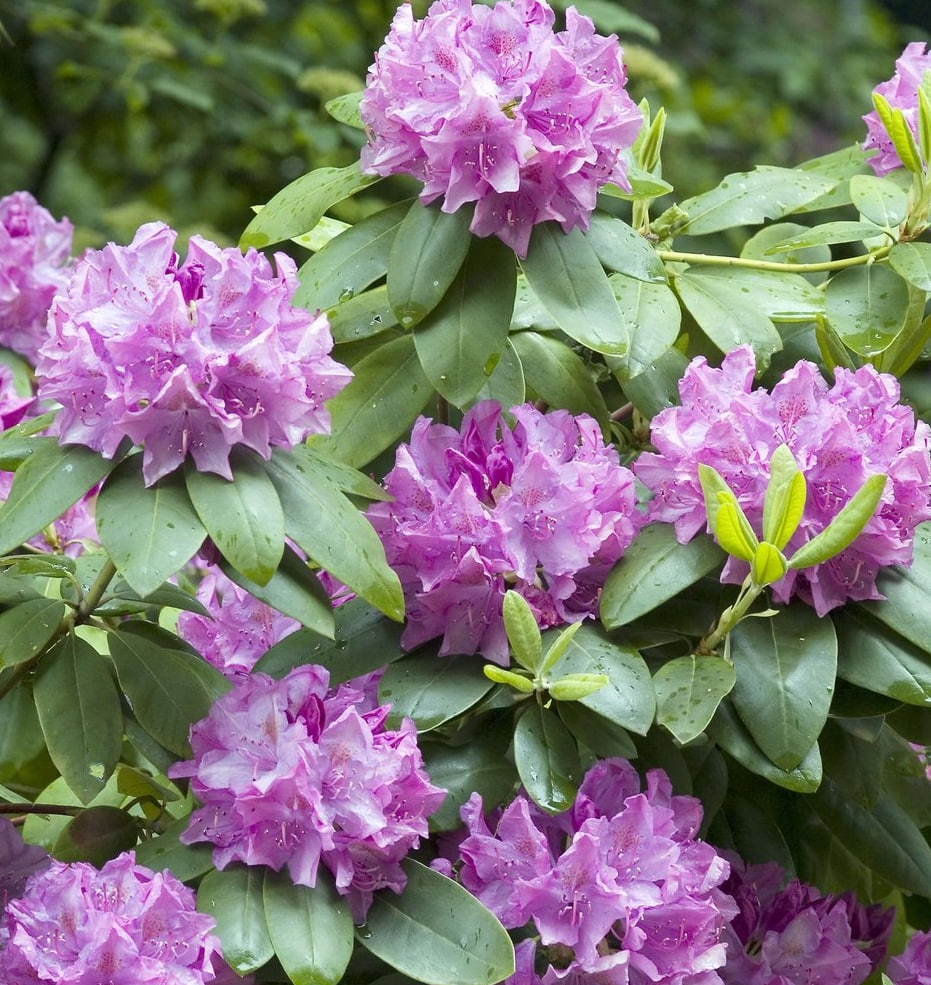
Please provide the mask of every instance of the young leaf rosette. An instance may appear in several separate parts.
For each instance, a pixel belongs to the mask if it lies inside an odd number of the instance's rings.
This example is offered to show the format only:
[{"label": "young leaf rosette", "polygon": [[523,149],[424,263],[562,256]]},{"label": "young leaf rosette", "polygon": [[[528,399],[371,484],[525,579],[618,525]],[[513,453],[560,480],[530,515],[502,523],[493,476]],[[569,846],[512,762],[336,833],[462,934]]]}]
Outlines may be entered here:
[{"label": "young leaf rosette", "polygon": [[141,225],[129,246],[110,245],[81,257],[65,292],[56,297],[49,314],[49,336],[40,350],[36,369],[39,398],[62,404],[55,426],[61,444],[83,444],[112,459],[124,437],[144,447],[143,474],[148,487],[191,457],[197,469],[232,479],[229,457],[232,447],[243,444],[268,460],[273,446],[291,448],[311,433],[327,432],[330,421],[324,403],[347,384],[352,373],[329,357],[333,344],[326,315],[294,308],[289,301],[297,285],[294,262],[284,254],[276,254],[277,274],[262,254],[223,248],[194,235],[183,263],[174,250],[176,233],[162,222]]},{"label": "young leaf rosette", "polygon": [[543,0],[502,0],[491,7],[458,0],[437,0],[422,20],[415,19],[410,3],[399,5],[389,34],[371,66],[359,110],[369,136],[361,158],[363,171],[380,175],[410,174],[424,182],[421,200],[425,205],[442,196],[444,212],[453,213],[468,203],[474,203],[471,231],[478,236],[497,236],[524,258],[533,225],[553,219],[567,232],[574,228],[587,229],[598,189],[609,182],[629,190],[623,153],[632,146],[642,124],[642,115],[625,90],[626,75],[617,38],[597,35],[591,20],[570,7],[566,12],[566,31],[553,32],[554,12]]}]

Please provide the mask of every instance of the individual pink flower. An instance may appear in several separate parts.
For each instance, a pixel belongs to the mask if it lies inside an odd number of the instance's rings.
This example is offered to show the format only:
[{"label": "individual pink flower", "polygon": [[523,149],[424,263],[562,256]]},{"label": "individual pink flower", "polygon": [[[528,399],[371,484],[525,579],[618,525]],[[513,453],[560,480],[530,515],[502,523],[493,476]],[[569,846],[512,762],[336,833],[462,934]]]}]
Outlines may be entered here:
[{"label": "individual pink flower", "polygon": [[40,350],[37,368],[40,398],[57,400],[62,406],[56,424],[60,442],[85,444],[111,458],[125,437],[144,446],[144,478],[148,486],[179,466],[190,454],[197,468],[230,478],[229,449],[242,444],[268,459],[272,446],[292,447],[310,434],[329,430],[329,417],[324,404],[352,378],[349,371],[328,356],[333,344],[326,317],[293,307],[289,301],[297,285],[294,262],[284,254],[276,254],[277,275],[262,254],[222,248],[194,235],[182,265],[174,251],[176,233],[161,222],[141,226],[131,244],[89,252],[78,261],[66,293],[56,298],[49,315],[50,336]]},{"label": "individual pink flower", "polygon": [[625,90],[626,75],[617,38],[596,35],[591,20],[568,8],[565,32],[553,33],[554,13],[543,0],[501,0],[492,7],[460,0],[437,0],[422,20],[415,20],[410,3],[399,6],[389,34],[370,69],[360,111],[370,137],[361,158],[364,171],[384,175],[408,173],[424,182],[420,200],[426,204],[443,195],[443,212],[454,212],[467,203],[475,203],[471,229],[478,236],[495,235],[524,257],[534,223],[557,220],[566,232],[577,227],[587,229],[598,189],[609,181],[629,189],[623,152],[632,146],[642,124],[641,114]]},{"label": "individual pink flower", "polygon": [[602,583],[642,525],[631,471],[621,466],[615,448],[604,444],[598,424],[586,415],[574,416],[565,411],[541,412],[528,403],[511,409],[516,425],[508,428],[498,404],[488,400],[467,411],[459,430],[420,417],[414,427],[410,443],[398,448],[395,467],[384,479],[393,501],[373,504],[366,514],[385,545],[388,562],[398,574],[405,592],[407,623],[401,642],[407,649],[442,635],[441,655],[479,653],[506,666],[508,653],[502,613],[504,592],[513,587],[527,599],[541,628],[577,621],[596,611]]},{"label": "individual pink flower", "polygon": [[931,985],[931,933],[921,931],[912,933],[903,952],[891,958],[884,971],[894,985]]},{"label": "individual pink flower", "polygon": [[[926,45],[920,41],[907,44],[901,55],[896,61],[896,69],[892,78],[876,86],[874,92],[885,98],[892,108],[901,110],[918,145],[918,92],[931,68],[931,52],[926,52]],[[875,109],[862,117],[867,126],[868,135],[863,145],[863,150],[878,150],[877,154],[870,157],[868,162],[878,176],[904,166]],[[926,92],[931,96],[931,87]]]},{"label": "individual pink flower", "polygon": [[19,191],[0,199],[0,344],[20,354],[32,363],[36,361],[38,348],[45,339],[47,315],[54,296],[63,290],[70,275],[69,263],[73,230],[71,223],[65,218],[58,221],[27,192]]},{"label": "individual pink flower", "polygon": [[206,616],[191,612],[181,612],[177,624],[178,634],[189,643],[212,665],[232,680],[248,675],[259,658],[276,643],[301,627],[300,623],[265,604],[234,583],[218,568],[211,566],[198,585],[197,598],[211,614]]},{"label": "individual pink flower", "polygon": [[[800,526],[785,549],[786,557],[823,530],[873,473],[889,477],[879,506],[859,536],[842,553],[815,567],[790,571],[771,586],[775,599],[786,604],[793,595],[812,605],[820,616],[849,600],[881,599],[875,580],[881,566],[911,564],[915,526],[931,517],[931,428],[900,402],[898,381],[868,364],[853,372],[838,366],[834,384],[829,387],[814,364],[803,360],[786,372],[770,391],[752,388],[755,366],[753,352],[745,345],[726,355],[720,368],[712,368],[702,356],[692,360],[679,386],[681,405],[663,410],[652,421],[651,434],[656,453],[641,453],[632,469],[653,494],[648,518],[674,524],[678,540],[685,544],[707,525],[707,517],[697,468],[702,462],[715,468],[732,489],[755,531],[760,535],[771,454],[782,444],[788,446],[807,482],[808,495]],[[723,570],[722,581],[740,584],[746,575],[747,565],[731,557]]]},{"label": "individual pink flower", "polygon": [[196,911],[194,893],[166,870],[160,874],[136,862],[131,850],[106,863],[99,871],[87,863],[64,864],[53,859],[47,868],[30,876],[20,897],[9,901],[0,928],[0,981],[18,985],[164,985],[202,985],[213,981],[222,963],[212,917]]},{"label": "individual pink flower", "polygon": [[191,777],[191,789],[203,806],[194,812],[182,842],[212,841],[214,865],[222,869],[232,861],[287,869],[296,884],[315,886],[320,862],[333,874],[337,890],[348,897],[355,920],[362,923],[375,891],[386,886],[400,893],[407,881],[399,862],[428,834],[427,817],[437,809],[446,792],[431,785],[423,767],[413,722],[406,718],[396,731],[383,727],[390,707],[371,704],[362,691],[348,683],[328,691],[328,671],[315,665],[303,665],[278,681],[258,672],[242,680],[216,702],[207,717],[194,725],[190,736],[194,759],[174,765],[169,772],[172,777]]}]

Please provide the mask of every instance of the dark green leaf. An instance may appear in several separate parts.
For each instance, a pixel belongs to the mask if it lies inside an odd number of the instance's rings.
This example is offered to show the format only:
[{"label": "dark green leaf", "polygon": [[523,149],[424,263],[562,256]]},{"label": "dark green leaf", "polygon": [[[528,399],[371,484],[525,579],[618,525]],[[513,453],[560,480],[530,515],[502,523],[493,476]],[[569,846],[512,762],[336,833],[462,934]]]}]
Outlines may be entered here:
[{"label": "dark green leaf", "polygon": [[666,279],[665,267],[652,245],[623,220],[596,211],[591,218],[588,240],[602,264],[608,269],[642,281],[664,283]]},{"label": "dark green leaf", "polygon": [[275,953],[293,985],[334,985],[341,980],[352,953],[353,945],[353,925],[347,901],[338,895],[328,874],[321,867],[314,888],[293,883],[287,871],[279,873],[266,869],[264,883],[264,900],[265,920]]},{"label": "dark green leaf", "polygon": [[558,712],[566,727],[579,743],[585,746],[601,758],[620,757],[628,759],[636,758],[637,750],[633,741],[625,730],[613,722],[591,710],[579,702],[567,702],[559,705]]},{"label": "dark green leaf", "polygon": [[13,605],[30,600],[38,599],[43,597],[44,579],[15,575],[7,568],[2,568],[0,572],[0,605]]},{"label": "dark green leaf", "polygon": [[185,467],[184,474],[188,494],[201,522],[216,546],[233,567],[250,580],[261,585],[267,584],[281,561],[285,538],[283,513],[278,495],[258,456],[244,449],[233,449],[229,457],[234,478],[231,482],[216,474]]},{"label": "dark green leaf", "polygon": [[823,291],[798,274],[739,268],[710,268],[702,272],[703,283],[708,284],[714,281],[738,291],[772,321],[778,323],[810,322],[825,311],[825,296]]},{"label": "dark green leaf", "polygon": [[34,687],[35,702],[51,758],[69,786],[85,805],[103,789],[119,760],[122,748],[122,715],[119,698],[108,662],[87,642],[72,633],[59,641],[43,660]]},{"label": "dark green leaf", "polygon": [[513,946],[507,933],[494,916],[473,896],[452,880],[408,858],[402,864],[408,881],[401,896],[384,889],[377,894],[364,926],[358,930],[358,939],[363,946],[392,967],[416,981],[432,985],[492,985],[514,974]]},{"label": "dark green leaf", "polygon": [[486,377],[482,386],[475,397],[475,402],[486,400],[494,400],[501,406],[507,409],[525,402],[526,390],[523,367],[512,341],[509,339],[501,353],[500,357],[490,376]]},{"label": "dark green leaf", "polygon": [[507,341],[516,292],[516,270],[513,252],[493,236],[482,239],[473,239],[458,273],[442,300],[414,329],[413,336],[417,353],[424,371],[434,388],[455,407],[462,407],[472,400],[490,376],[496,366]]},{"label": "dark green leaf", "polygon": [[267,466],[268,472],[278,491],[284,512],[286,531],[320,566],[390,617],[400,620],[404,615],[403,595],[397,575],[388,567],[382,543],[369,522],[347,498],[338,486],[321,473],[313,473],[301,468],[297,460],[276,450]]},{"label": "dark green leaf", "polygon": [[645,526],[607,578],[600,601],[600,615],[605,628],[616,629],[651,611],[723,564],[725,554],[707,534],[700,534],[684,545],[678,542],[671,524],[658,523]]},{"label": "dark green leaf", "polygon": [[581,765],[575,741],[555,711],[545,709],[536,703],[531,703],[519,720],[515,729],[513,743],[515,763],[524,788],[531,799],[546,812],[559,813],[572,806],[581,777]]},{"label": "dark green leaf", "polygon": [[666,349],[662,355],[642,371],[624,382],[624,392],[640,413],[649,418],[653,417],[662,410],[678,403],[678,387],[690,360],[677,348]]},{"label": "dark green leaf", "polygon": [[338,460],[305,445],[297,445],[289,453],[294,460],[296,469],[320,476],[324,476],[343,492],[365,499],[386,501],[392,498],[390,494],[370,477]]},{"label": "dark green leaf", "polygon": [[691,655],[672,660],[662,666],[654,675],[653,681],[657,703],[656,718],[657,724],[665,726],[680,743],[685,744],[693,740],[703,733],[721,701],[732,690],[735,680],[734,666],[720,657]]},{"label": "dark green leaf", "polygon": [[58,838],[52,850],[53,857],[62,862],[89,862],[98,867],[135,846],[138,838],[139,828],[133,818],[125,811],[118,807],[103,805],[89,808],[79,813],[68,822]]},{"label": "dark green leaf", "polygon": [[527,256],[522,262],[522,267],[534,292],[565,333],[586,347],[602,353],[622,356],[628,351],[629,342],[620,323],[617,305],[606,274],[592,247],[582,232],[577,229],[565,235],[554,222],[537,224],[532,234]]},{"label": "dark green leaf", "polygon": [[182,844],[178,837],[189,827],[190,817],[186,816],[173,823],[158,836],[142,842],[136,848],[136,861],[158,871],[168,868],[180,881],[190,881],[213,869],[212,858],[213,847],[210,843]]},{"label": "dark green leaf", "polygon": [[266,870],[265,866],[248,866],[233,862],[222,871],[214,870],[205,876],[198,887],[197,898],[197,910],[213,917],[216,922],[215,932],[220,940],[224,960],[240,975],[247,975],[261,967],[273,957],[274,951],[266,924],[263,888]]},{"label": "dark green leaf", "polygon": [[814,745],[827,719],[836,675],[838,647],[832,620],[819,617],[807,604],[796,604],[781,610],[773,618],[745,618],[730,633],[730,655],[737,673],[732,701],[740,717],[761,750],[780,768],[787,771],[799,767]]},{"label": "dark green leaf", "polygon": [[831,326],[847,346],[859,355],[867,358],[879,354],[891,344],[904,324],[909,305],[909,295],[906,283],[897,273],[880,263],[863,267],[851,268],[838,272],[828,284],[826,295],[826,317]]},{"label": "dark green leaf", "polygon": [[332,336],[335,343],[350,343],[368,339],[394,328],[398,323],[394,312],[388,300],[387,286],[380,285],[346,300],[327,311]]},{"label": "dark green leaf", "polygon": [[396,726],[402,717],[413,717],[419,732],[427,732],[468,710],[490,691],[494,684],[482,674],[480,662],[471,656],[437,658],[434,654],[418,654],[390,664],[386,669],[379,685],[379,699],[393,706],[389,720]]},{"label": "dark green leaf", "polygon": [[56,599],[38,598],[26,601],[0,613],[0,666],[11,666],[31,659],[39,654],[58,632],[66,611],[66,606]]},{"label": "dark green leaf", "polygon": [[114,615],[141,612],[150,607],[174,608],[206,616],[209,612],[198,600],[187,592],[170,583],[165,583],[143,598],[124,581],[120,579],[107,594],[105,601],[94,610],[98,615]]},{"label": "dark green leaf", "polygon": [[650,283],[615,273],[609,279],[618,304],[620,315],[626,324],[630,343],[628,353],[622,357],[606,357],[609,366],[622,383],[644,371],[674,345],[679,333],[681,310],[677,299],[666,283]]},{"label": "dark green leaf", "polygon": [[122,463],[108,479],[98,496],[96,511],[98,532],[103,545],[121,573],[135,591],[144,596],[158,589],[162,583],[181,568],[198,550],[206,536],[206,531],[191,503],[182,476],[177,472],[168,475],[149,487],[144,486],[141,468],[141,455],[136,455]]}]

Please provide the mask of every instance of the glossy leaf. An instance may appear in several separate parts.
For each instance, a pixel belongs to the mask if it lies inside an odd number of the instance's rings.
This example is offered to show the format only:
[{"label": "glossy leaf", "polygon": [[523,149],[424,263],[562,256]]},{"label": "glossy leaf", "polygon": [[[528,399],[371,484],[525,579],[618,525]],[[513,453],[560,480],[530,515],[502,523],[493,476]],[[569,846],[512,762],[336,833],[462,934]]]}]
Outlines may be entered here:
[{"label": "glossy leaf", "polygon": [[[78,808],[106,806],[120,808],[125,799],[117,788],[115,776],[111,776],[103,788],[87,805],[83,805],[62,777],[57,777],[35,796],[34,804],[53,804],[66,807],[71,806]],[[39,845],[49,850],[53,848],[70,820],[70,816],[66,814],[53,814],[43,815],[36,813],[29,813],[21,830],[23,837],[27,843]]]},{"label": "glossy leaf", "polygon": [[780,445],[774,450],[770,460],[770,476],[764,499],[763,524],[763,538],[781,551],[798,528],[804,509],[807,496],[806,480],[787,445]]},{"label": "glossy leaf", "polygon": [[386,284],[363,291],[360,295],[348,298],[327,312],[331,333],[335,343],[351,343],[369,339],[397,326],[398,322],[395,314],[389,302]]},{"label": "glossy leaf", "polygon": [[393,706],[389,720],[396,727],[401,718],[410,717],[416,722],[419,732],[430,731],[469,709],[490,691],[493,685],[482,673],[480,662],[473,656],[449,657],[438,658],[433,654],[417,654],[393,663],[386,668],[379,685],[379,699]]},{"label": "glossy leaf", "polygon": [[868,358],[879,354],[891,344],[904,324],[909,305],[909,295],[906,283],[899,275],[885,265],[874,264],[842,270],[830,280],[826,294],[826,318],[845,344],[859,355]]},{"label": "glossy leaf", "polygon": [[516,767],[526,793],[543,810],[553,813],[566,811],[573,803],[582,774],[581,765],[575,741],[555,712],[533,702],[521,716],[514,731],[513,747]]},{"label": "glossy leaf", "polygon": [[21,603],[0,613],[0,666],[10,666],[30,660],[39,654],[59,631],[67,608],[61,601],[45,598],[35,598]]},{"label": "glossy leaf", "polygon": [[360,165],[356,162],[344,168],[325,167],[313,170],[292,182],[274,196],[258,213],[247,226],[240,239],[240,247],[245,250],[251,247],[260,249],[304,233],[313,228],[330,207],[379,180],[377,175],[361,174]]},{"label": "glossy leaf", "polygon": [[680,381],[684,374],[689,361],[686,355],[675,347],[667,350],[657,359],[643,370],[623,383],[624,392],[640,413],[649,418],[654,416],[662,410],[675,405],[679,399],[678,390]]},{"label": "glossy leaf", "polygon": [[97,529],[103,545],[125,579],[139,595],[146,596],[179,570],[198,550],[206,537],[206,531],[191,503],[182,476],[176,472],[166,476],[150,487],[144,485],[141,468],[141,454],[122,462],[108,479],[98,496],[96,508]]},{"label": "glossy leaf", "polygon": [[644,527],[607,578],[600,601],[600,618],[607,629],[616,629],[653,610],[723,564],[726,555],[708,535],[700,534],[684,545],[677,542],[672,524],[656,523]]},{"label": "glossy leaf", "polygon": [[657,670],[653,678],[657,704],[656,722],[669,730],[679,743],[686,744],[702,734],[714,715],[722,699],[730,693],[736,680],[734,668],[731,663],[719,657],[690,655],[669,661]]},{"label": "glossy leaf", "polygon": [[637,749],[633,741],[624,729],[578,702],[568,702],[560,705],[557,710],[566,727],[578,742],[602,757],[620,757],[628,759],[637,758]]},{"label": "glossy leaf", "polygon": [[187,491],[200,520],[215,545],[234,568],[259,586],[267,584],[281,561],[285,537],[282,507],[274,487],[257,455],[246,450],[234,449],[230,454],[233,482],[213,473],[201,472],[194,468],[186,468],[184,474]]},{"label": "glossy leaf", "polygon": [[321,452],[305,445],[297,445],[289,453],[295,463],[297,469],[316,476],[324,476],[342,492],[365,499],[386,501],[392,498],[383,487],[367,475]]},{"label": "glossy leaf", "polygon": [[811,608],[802,603],[784,608],[773,618],[743,619],[730,633],[730,654],[736,673],[732,701],[741,719],[762,751],[782,770],[798,768],[814,745],[827,719],[836,675],[838,646],[832,620],[819,618]]},{"label": "glossy leaf", "polygon": [[222,870],[214,870],[205,876],[198,887],[197,898],[198,910],[213,917],[216,922],[215,932],[220,939],[224,960],[240,975],[249,974],[266,964],[275,955],[265,919],[263,887],[266,870],[264,866],[249,866],[233,862]]},{"label": "glossy leaf", "polygon": [[353,924],[347,901],[336,893],[331,877],[321,868],[318,873],[316,885],[312,888],[294,883],[287,871],[275,872],[269,868],[265,870],[263,893],[265,921],[275,953],[293,985],[334,985],[341,980],[352,953],[353,945]]},{"label": "glossy leaf", "polygon": [[442,212],[438,203],[427,207],[415,198],[400,225],[390,253],[387,274],[387,287],[389,300],[399,324],[408,330],[422,321],[426,315],[436,307],[454,280],[468,252],[472,237],[469,231],[470,210],[460,209],[453,213]]},{"label": "glossy leaf", "polygon": [[136,822],[126,811],[114,806],[102,805],[89,808],[79,813],[68,822],[56,840],[52,853],[57,860],[63,862],[87,862],[99,867],[123,852],[133,849],[138,839],[139,829]]},{"label": "glossy leaf", "polygon": [[509,337],[490,376],[486,377],[481,387],[475,396],[475,403],[485,400],[494,400],[504,408],[510,408],[526,401],[526,390],[523,366],[512,342]]},{"label": "glossy leaf", "polygon": [[507,933],[494,916],[472,895],[452,880],[409,858],[401,863],[407,877],[407,885],[400,896],[384,889],[377,894],[364,926],[357,931],[357,939],[368,950],[404,975],[427,985],[492,985],[514,974],[513,946]]},{"label": "glossy leaf", "polygon": [[267,464],[268,473],[278,492],[284,513],[286,531],[314,561],[372,604],[391,617],[400,620],[404,614],[403,594],[397,575],[388,567],[382,543],[366,518],[346,497],[339,487],[324,475],[307,471],[293,458],[276,450]]},{"label": "glossy leaf", "polygon": [[422,369],[410,335],[388,341],[353,365],[353,381],[328,403],[332,426],[330,436],[313,436],[310,446],[357,468],[363,467],[409,430],[414,420],[435,393]]},{"label": "glossy leaf", "polygon": [[889,253],[889,265],[904,279],[923,291],[931,292],[931,244],[920,242],[906,242],[896,244]]},{"label": "glossy leaf", "polygon": [[624,357],[606,357],[606,362],[622,383],[642,372],[674,345],[680,329],[681,311],[677,298],[665,283],[652,283],[615,273],[609,279],[622,318],[626,323],[631,346]]},{"label": "glossy leaf", "polygon": [[540,630],[529,604],[520,593],[509,589],[504,595],[503,610],[504,625],[513,658],[524,668],[532,673],[536,673],[541,670],[543,655]]},{"label": "glossy leaf", "polygon": [[811,227],[782,241],[777,241],[766,251],[770,256],[787,251],[794,251],[812,247],[868,241],[883,233],[883,229],[871,222],[844,220],[838,220]]},{"label": "glossy leaf", "polygon": [[905,218],[907,211],[907,193],[894,181],[888,178],[871,175],[854,175],[850,180],[850,192],[852,203],[867,220],[891,231],[895,231]]},{"label": "glossy leaf", "polygon": [[[819,314],[824,312],[825,304],[824,291],[810,283],[803,275],[787,272],[725,267],[710,267],[701,271],[702,284],[718,283],[739,292],[745,297],[751,296],[753,304],[774,323],[782,324],[811,322]],[[759,258],[772,261],[772,255]]]},{"label": "glossy leaf", "polygon": [[[783,246],[788,240],[809,234],[812,228],[790,221],[766,226],[759,230],[744,243],[740,253],[741,258],[792,263],[821,263],[831,260],[831,249],[826,245],[793,248]],[[817,273],[801,276],[823,278],[823,274]],[[793,278],[800,275],[791,274]],[[760,272],[750,271],[755,274]]]},{"label": "glossy leaf", "polygon": [[102,790],[121,756],[123,731],[120,701],[108,662],[86,641],[71,633],[58,642],[42,661],[34,686],[35,703],[51,758],[64,779],[83,803],[87,804]]},{"label": "glossy leaf", "polygon": [[201,658],[179,649],[170,649],[131,630],[129,626],[110,634],[110,650],[122,690],[129,701],[136,719],[160,744],[181,757],[190,757],[189,732],[191,725],[207,715],[214,701],[231,687],[226,678]]},{"label": "glossy leaf", "polygon": [[209,843],[182,844],[179,840],[179,835],[185,831],[189,825],[190,818],[186,816],[174,822],[162,831],[157,837],[141,842],[136,849],[136,857],[138,862],[158,871],[168,868],[179,880],[189,881],[199,877],[213,868],[212,857],[213,846]]},{"label": "glossy leaf", "polygon": [[565,235],[554,222],[537,224],[532,234],[527,256],[522,262],[522,267],[534,292],[567,335],[591,350],[612,355],[625,355],[630,343],[620,323],[617,305],[606,274],[587,238],[577,229]]},{"label": "glossy leaf", "polygon": [[343,124],[361,130],[365,128],[359,112],[359,104],[364,93],[360,91],[336,97],[327,101],[324,105],[326,112],[334,119]]},{"label": "glossy leaf", "polygon": [[652,245],[623,220],[597,211],[592,216],[587,238],[603,266],[610,270],[644,282],[666,283],[665,267]]}]

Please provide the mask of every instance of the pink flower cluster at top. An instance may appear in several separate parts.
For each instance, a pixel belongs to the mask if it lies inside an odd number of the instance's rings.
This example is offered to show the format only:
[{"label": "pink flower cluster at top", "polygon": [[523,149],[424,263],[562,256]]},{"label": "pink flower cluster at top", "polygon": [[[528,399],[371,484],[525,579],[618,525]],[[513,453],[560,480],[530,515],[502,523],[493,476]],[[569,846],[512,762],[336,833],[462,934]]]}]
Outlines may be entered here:
[{"label": "pink flower cluster at top", "polygon": [[323,404],[348,382],[352,374],[328,356],[333,344],[326,316],[294,308],[289,301],[297,285],[294,262],[284,254],[277,254],[277,276],[262,254],[222,248],[200,237],[192,236],[186,259],[180,266],[174,248],[176,233],[161,222],[141,226],[131,244],[87,253],[77,262],[66,293],[57,297],[49,313],[49,336],[40,351],[37,366],[40,399],[55,399],[63,405],[56,423],[60,442],[84,444],[111,458],[124,438],[144,446],[144,477],[150,485],[192,456],[197,468],[230,478],[229,452],[234,445],[245,445],[267,458],[273,445],[292,447],[310,433],[329,430],[329,418]]},{"label": "pink flower cluster at top", "polygon": [[[681,405],[661,411],[652,421],[652,441],[657,453],[641,453],[633,467],[637,476],[654,494],[648,514],[651,520],[673,523],[680,542],[687,542],[706,526],[707,517],[698,472],[700,462],[714,467],[729,485],[758,535],[762,532],[763,505],[772,452],[783,443],[789,448],[806,480],[808,496],[800,526],[786,548],[787,557],[825,528],[872,473],[889,477],[880,504],[862,532],[848,548],[826,562],[799,571],[791,570],[771,587],[776,600],[786,602],[795,594],[823,614],[848,600],[881,599],[875,580],[879,567],[911,563],[915,526],[931,517],[931,428],[900,402],[897,379],[867,365],[853,372],[838,367],[833,386],[828,386],[813,363],[802,361],[785,373],[770,391],[752,388],[756,361],[749,347],[740,347],[727,355],[719,369],[710,367],[703,356],[693,360],[679,386]],[[731,557],[721,578],[734,584],[743,581],[748,566]]]},{"label": "pink flower cluster at top", "polygon": [[410,444],[398,447],[395,468],[385,477],[385,487],[395,500],[371,505],[367,515],[384,543],[389,564],[397,571],[406,595],[407,623],[401,643],[408,649],[442,635],[442,655],[481,652],[485,657],[506,666],[509,654],[502,613],[505,590],[515,588],[526,598],[542,628],[579,620],[596,611],[603,580],[642,526],[644,516],[637,510],[633,474],[620,464],[615,448],[604,445],[598,423],[585,415],[573,416],[564,410],[544,414],[528,404],[514,407],[515,429],[508,428],[497,403],[489,401],[478,404],[466,413],[459,430],[420,418],[414,426]]},{"label": "pink flower cluster at top", "polygon": [[0,199],[0,345],[15,351],[34,364],[39,346],[45,338],[47,316],[53,297],[64,288],[70,275],[69,265],[73,228],[67,218],[58,221],[27,192],[19,191]]},{"label": "pink flower cluster at top", "polygon": [[135,862],[134,852],[127,852],[106,863],[99,871],[87,863],[64,864],[53,859],[46,868],[28,877],[20,897],[10,900],[0,925],[0,980],[11,985],[161,985],[200,985],[219,982],[218,971],[227,969],[219,955],[219,942],[212,932],[215,920],[196,911],[194,893],[167,871],[159,874]]},{"label": "pink flower cluster at top", "polygon": [[361,159],[363,170],[382,175],[409,173],[425,183],[420,199],[426,204],[443,195],[443,210],[452,213],[467,203],[476,203],[471,229],[478,236],[495,235],[525,257],[533,224],[547,220],[559,221],[565,231],[587,227],[599,187],[610,182],[629,189],[623,152],[632,145],[642,124],[641,114],[624,89],[626,75],[617,38],[595,35],[593,23],[570,6],[566,13],[566,31],[553,33],[554,13],[543,0],[501,0],[492,7],[463,0],[437,0],[422,20],[415,20],[409,3],[399,6],[389,34],[370,69],[360,111],[370,137]]},{"label": "pink flower cluster at top", "polygon": [[[517,970],[508,985],[596,982],[605,985],[721,985],[718,971],[727,959],[721,933],[736,911],[732,899],[718,888],[729,873],[728,863],[709,845],[696,839],[702,813],[698,799],[672,795],[670,780],[660,769],[648,772],[645,792],[634,769],[623,759],[606,759],[593,766],[584,777],[572,810],[550,817],[520,795],[499,816],[493,833],[483,815],[481,797],[475,793],[460,811],[469,833],[459,846],[458,879],[510,929],[531,923],[535,937],[517,945]],[[452,867],[441,858],[433,866],[451,875]]]},{"label": "pink flower cluster at top", "polygon": [[338,892],[348,897],[354,919],[362,923],[375,891],[386,886],[399,893],[407,881],[399,862],[428,834],[427,817],[441,804],[446,792],[431,785],[423,767],[413,722],[407,718],[397,730],[384,729],[389,706],[375,706],[365,693],[348,683],[328,691],[329,673],[321,667],[305,664],[278,681],[255,672],[215,702],[207,718],[192,726],[191,741],[194,759],[170,767],[171,777],[191,777],[191,789],[204,806],[194,812],[182,842],[213,842],[215,866],[222,869],[232,861],[287,869],[295,884],[316,886],[320,862],[333,874]]},{"label": "pink flower cluster at top", "polygon": [[[885,98],[892,108],[901,110],[910,129],[918,142],[918,92],[931,68],[931,55],[922,41],[907,44],[902,54],[896,61],[896,70],[892,78],[876,86],[874,91]],[[863,150],[875,150],[879,152],[869,158],[869,163],[877,175],[883,175],[902,166],[902,162],[880,120],[878,113],[874,110],[862,117],[867,126],[868,135],[863,145]],[[925,85],[927,94],[931,97],[931,81]]]}]

